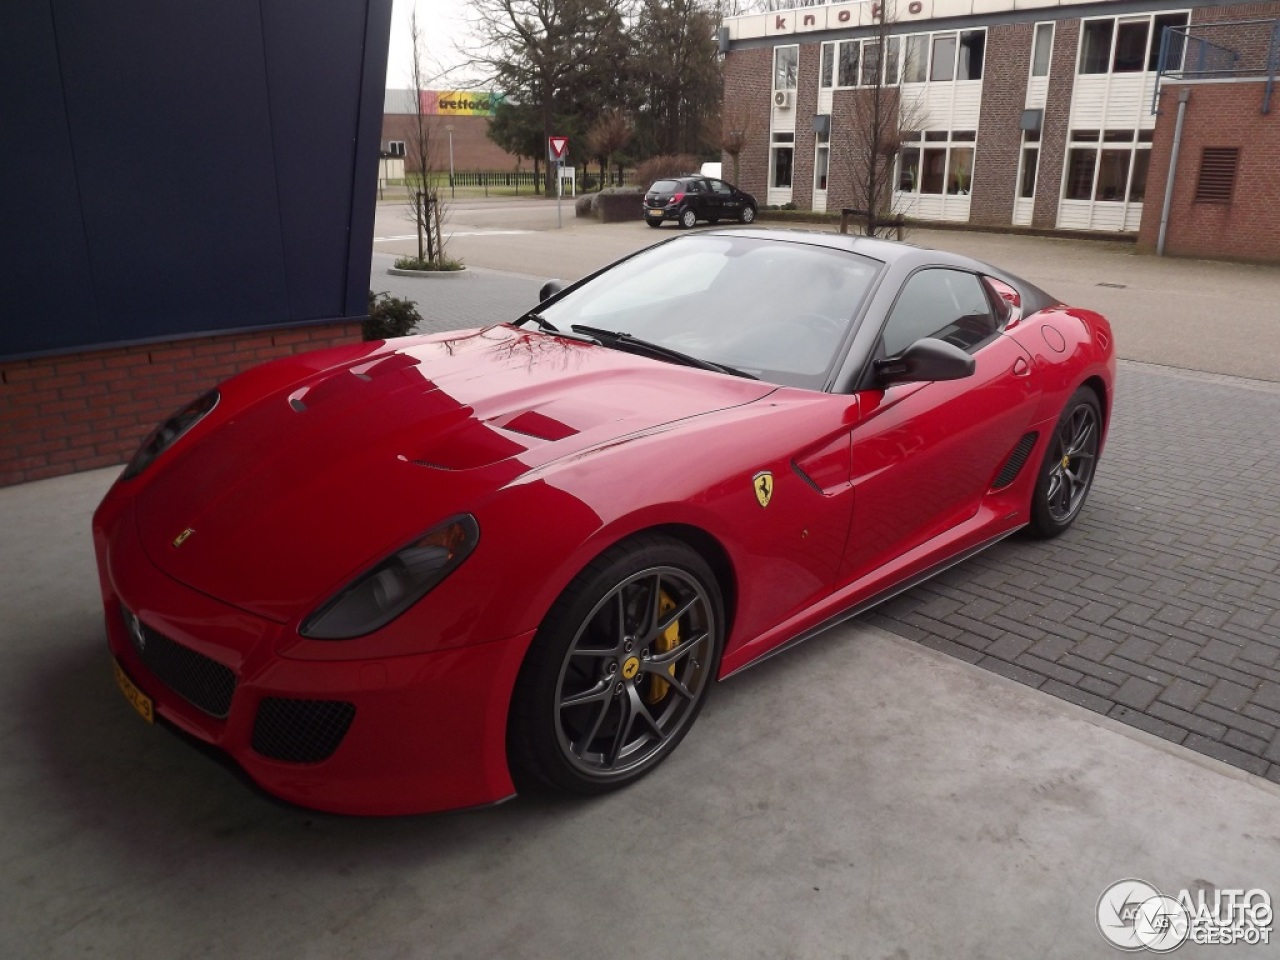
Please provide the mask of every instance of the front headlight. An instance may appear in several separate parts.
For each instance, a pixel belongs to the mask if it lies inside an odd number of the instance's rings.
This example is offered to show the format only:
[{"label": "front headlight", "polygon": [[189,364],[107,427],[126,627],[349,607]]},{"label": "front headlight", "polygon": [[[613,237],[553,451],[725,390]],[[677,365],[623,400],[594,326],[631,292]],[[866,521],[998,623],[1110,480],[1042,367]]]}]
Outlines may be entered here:
[{"label": "front headlight", "polygon": [[462,515],[446,520],[425,535],[397,551],[364,573],[305,619],[300,628],[301,635],[310,639],[341,640],[362,636],[380,628],[401,614],[442,581],[463,562],[476,546],[479,534],[478,525],[471,515]]},{"label": "front headlight", "polygon": [[215,408],[219,400],[219,392],[215,389],[203,394],[163,422],[150,433],[128,464],[121,476],[121,480],[128,480],[138,475],[148,467],[152,461]]}]

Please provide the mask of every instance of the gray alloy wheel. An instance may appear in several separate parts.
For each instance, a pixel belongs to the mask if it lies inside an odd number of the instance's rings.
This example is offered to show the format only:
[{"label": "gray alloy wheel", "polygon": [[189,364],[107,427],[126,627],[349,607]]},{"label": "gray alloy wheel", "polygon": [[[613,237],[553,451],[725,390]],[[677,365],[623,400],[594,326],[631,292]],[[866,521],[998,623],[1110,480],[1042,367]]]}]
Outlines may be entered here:
[{"label": "gray alloy wheel", "polygon": [[1037,481],[1031,511],[1031,532],[1040,537],[1053,537],[1065,531],[1080,513],[1091,487],[1095,472],[1101,437],[1101,415],[1096,393],[1083,386],[1072,397],[1065,407],[1048,445]]},{"label": "gray alloy wheel", "polygon": [[508,730],[509,754],[516,768],[556,788],[577,793],[599,793],[625,785],[651,771],[667,757],[691,727],[715,678],[723,643],[722,599],[715,577],[700,555],[681,541],[644,535],[609,550],[580,573],[553,607],[533,643],[518,680]]},{"label": "gray alloy wheel", "polygon": [[756,214],[756,208],[748,204],[743,207],[740,217],[740,221],[745,224],[750,224],[754,221]]},{"label": "gray alloy wheel", "polygon": [[697,221],[697,216],[695,210],[691,207],[686,207],[679,213],[679,223],[680,227],[686,229],[694,227]]}]

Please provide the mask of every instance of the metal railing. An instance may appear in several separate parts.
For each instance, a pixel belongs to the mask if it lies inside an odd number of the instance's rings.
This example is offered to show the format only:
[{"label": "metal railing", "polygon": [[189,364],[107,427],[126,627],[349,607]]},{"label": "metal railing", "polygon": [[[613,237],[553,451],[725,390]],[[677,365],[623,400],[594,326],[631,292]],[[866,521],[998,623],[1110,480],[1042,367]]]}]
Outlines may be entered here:
[{"label": "metal railing", "polygon": [[1280,20],[1269,19],[1199,22],[1186,27],[1168,27],[1162,33],[1151,112],[1157,114],[1162,83],[1165,78],[1187,81],[1265,80],[1261,113],[1269,114],[1277,74],[1280,70]]}]

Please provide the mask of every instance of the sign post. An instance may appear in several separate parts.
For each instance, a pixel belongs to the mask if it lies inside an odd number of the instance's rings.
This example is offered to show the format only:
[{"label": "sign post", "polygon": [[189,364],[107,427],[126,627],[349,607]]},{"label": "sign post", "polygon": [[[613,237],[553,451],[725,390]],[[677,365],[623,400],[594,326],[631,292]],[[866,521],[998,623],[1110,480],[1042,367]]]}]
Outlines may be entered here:
[{"label": "sign post", "polygon": [[562,166],[568,143],[568,138],[563,136],[550,136],[548,140],[548,162],[555,164],[556,191],[557,201],[557,225],[558,229],[562,228],[561,200],[562,196]]}]

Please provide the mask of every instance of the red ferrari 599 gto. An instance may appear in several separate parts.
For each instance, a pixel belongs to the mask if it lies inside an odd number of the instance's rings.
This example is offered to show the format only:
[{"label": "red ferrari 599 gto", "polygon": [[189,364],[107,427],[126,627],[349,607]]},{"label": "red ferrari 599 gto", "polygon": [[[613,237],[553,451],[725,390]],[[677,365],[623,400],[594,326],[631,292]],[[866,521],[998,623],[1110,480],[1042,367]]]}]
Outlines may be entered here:
[{"label": "red ferrari 599 gto", "polygon": [[1115,362],[1109,324],[993,267],[965,258],[869,238],[739,229],[684,235],[640,252],[564,289],[549,284],[537,308],[509,325],[333,349],[274,361],[223,383],[156,428],[96,511],[94,536],[116,680],[135,707],[227,752],[265,790],[305,806],[360,815],[429,811],[502,801],[527,777],[579,794],[618,788],[655,769],[688,732],[714,683],[1020,530],[1051,537],[1069,527],[1084,506],[1107,429]]}]

